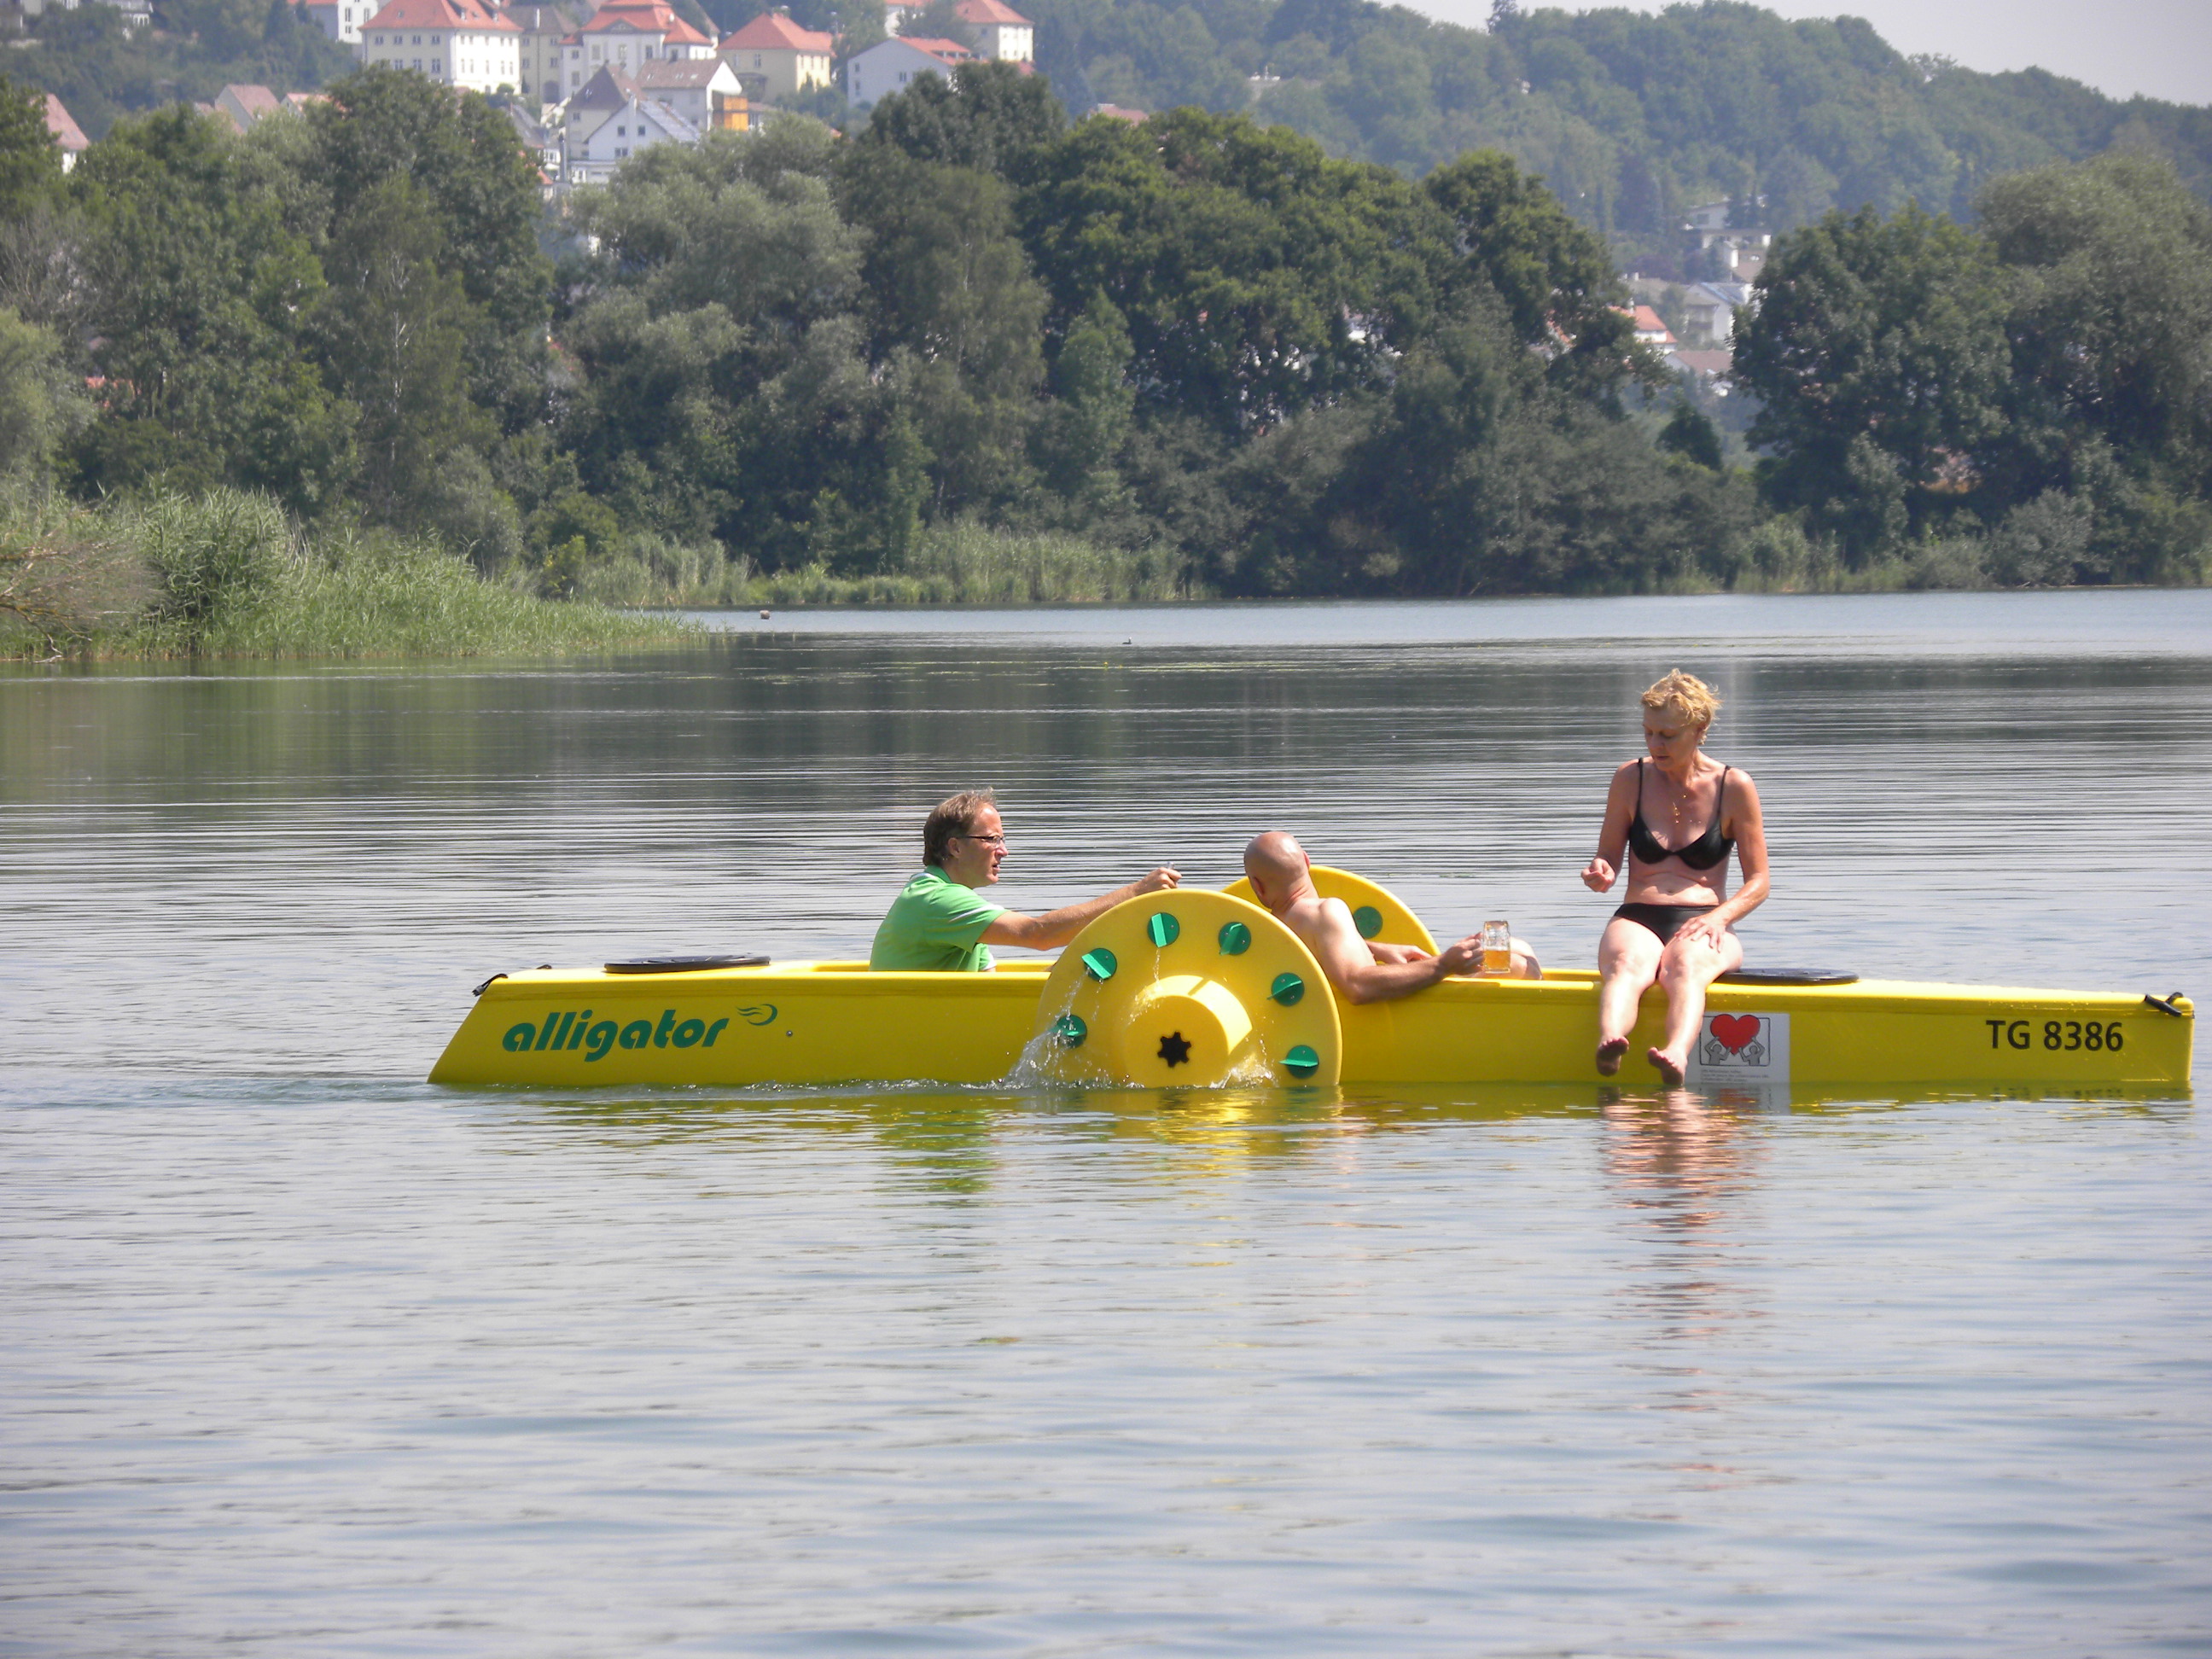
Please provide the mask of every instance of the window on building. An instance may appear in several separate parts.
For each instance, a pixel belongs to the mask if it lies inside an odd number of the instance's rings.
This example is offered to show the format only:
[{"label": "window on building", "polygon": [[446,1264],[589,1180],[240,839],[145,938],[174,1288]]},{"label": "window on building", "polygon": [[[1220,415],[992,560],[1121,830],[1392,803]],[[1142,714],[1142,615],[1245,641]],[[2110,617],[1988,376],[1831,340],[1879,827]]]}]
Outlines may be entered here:
[{"label": "window on building", "polygon": [[434,58],[431,62],[430,72],[434,75],[443,73],[442,67],[442,63],[441,59]]}]

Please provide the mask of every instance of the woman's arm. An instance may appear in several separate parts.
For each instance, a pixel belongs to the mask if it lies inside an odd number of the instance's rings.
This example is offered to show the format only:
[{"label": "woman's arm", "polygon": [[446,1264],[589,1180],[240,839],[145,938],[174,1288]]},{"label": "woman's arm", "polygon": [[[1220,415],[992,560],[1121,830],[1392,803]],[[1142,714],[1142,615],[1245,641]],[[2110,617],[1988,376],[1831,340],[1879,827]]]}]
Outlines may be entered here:
[{"label": "woman's arm", "polygon": [[1698,935],[1717,950],[1722,932],[1762,903],[1770,893],[1768,857],[1764,836],[1762,809],[1755,784],[1748,775],[1737,770],[1731,774],[1728,819],[1723,832],[1735,841],[1743,879],[1735,892],[1718,905],[1686,923],[1675,936]]},{"label": "woman's arm", "polygon": [[1601,894],[1608,890],[1623,867],[1628,828],[1634,814],[1636,792],[1640,780],[1639,763],[1631,761],[1618,768],[1609,786],[1597,853],[1580,874],[1587,887]]}]

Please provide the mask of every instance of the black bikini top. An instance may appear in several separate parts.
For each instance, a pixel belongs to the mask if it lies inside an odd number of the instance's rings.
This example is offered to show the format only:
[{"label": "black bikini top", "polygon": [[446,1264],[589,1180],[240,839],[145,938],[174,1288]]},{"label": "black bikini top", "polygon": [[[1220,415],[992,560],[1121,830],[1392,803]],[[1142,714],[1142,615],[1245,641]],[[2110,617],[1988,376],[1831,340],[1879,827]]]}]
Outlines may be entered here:
[{"label": "black bikini top", "polygon": [[1725,786],[1729,769],[1723,768],[1712,818],[1700,837],[1680,848],[1669,848],[1658,842],[1644,821],[1641,805],[1645,761],[1639,757],[1636,813],[1628,830],[1629,844],[1637,859],[1650,866],[1674,857],[1692,870],[1705,870],[1723,863],[1734,848],[1734,842],[1722,834],[1722,825],[1725,814]]}]

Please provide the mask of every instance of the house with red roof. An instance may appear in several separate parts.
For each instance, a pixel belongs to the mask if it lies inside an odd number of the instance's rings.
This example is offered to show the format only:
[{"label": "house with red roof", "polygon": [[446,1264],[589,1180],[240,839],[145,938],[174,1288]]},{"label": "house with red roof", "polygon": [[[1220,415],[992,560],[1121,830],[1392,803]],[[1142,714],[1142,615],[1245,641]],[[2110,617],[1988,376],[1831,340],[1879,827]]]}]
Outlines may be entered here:
[{"label": "house with red roof", "polygon": [[845,64],[845,93],[849,107],[861,109],[905,89],[916,77],[934,73],[950,82],[958,64],[979,61],[979,55],[958,41],[923,37],[892,36],[848,58]]},{"label": "house with red roof", "polygon": [[78,157],[88,146],[88,142],[80,128],[57,95],[48,92],[46,95],[45,119],[47,131],[55,139],[61,153],[63,170],[66,173],[73,168]]},{"label": "house with red roof", "polygon": [[228,116],[241,134],[260,121],[288,106],[269,87],[257,84],[226,84],[214,101],[217,111]]},{"label": "house with red roof", "polygon": [[603,67],[627,73],[647,61],[707,59],[716,56],[714,42],[678,15],[664,0],[609,0],[584,26],[562,41],[563,87],[572,95]]},{"label": "house with red roof", "polygon": [[516,23],[492,9],[484,0],[392,0],[364,23],[360,52],[364,65],[381,64],[419,72],[441,84],[486,93],[520,86]]},{"label": "house with red roof", "polygon": [[1661,348],[1673,347],[1678,343],[1670,329],[1652,307],[1647,304],[1638,304],[1631,307],[1617,307],[1631,317],[1636,338],[1640,342]]},{"label": "house with red roof", "polygon": [[804,28],[793,21],[787,12],[778,9],[760,14],[721,40],[717,50],[722,60],[744,80],[748,95],[759,98],[781,97],[832,84],[835,43],[832,35]]},{"label": "house with red roof", "polygon": [[665,0],[605,0],[585,26],[584,32],[611,17],[627,17],[642,29],[661,34],[663,48],[659,56],[665,58],[695,59],[714,57],[714,41],[684,19]]},{"label": "house with red roof", "polygon": [[1000,0],[956,0],[954,10],[975,43],[974,49],[981,58],[1020,63],[1034,61],[1035,23]]}]

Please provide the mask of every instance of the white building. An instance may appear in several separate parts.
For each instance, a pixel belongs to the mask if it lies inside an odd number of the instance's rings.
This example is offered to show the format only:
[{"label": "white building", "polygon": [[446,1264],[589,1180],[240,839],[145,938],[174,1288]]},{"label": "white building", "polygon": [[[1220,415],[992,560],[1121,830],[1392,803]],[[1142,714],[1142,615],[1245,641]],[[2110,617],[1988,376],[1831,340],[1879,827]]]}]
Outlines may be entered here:
[{"label": "white building", "polygon": [[622,163],[647,149],[668,142],[694,146],[701,142],[703,131],[657,100],[645,95],[615,72],[604,67],[578,97],[570,100],[563,137],[563,175],[568,185],[605,183]]},{"label": "white building", "polygon": [[784,96],[832,84],[835,43],[831,35],[798,27],[783,11],[760,14],[719,43],[718,54],[749,85],[748,90],[765,99]]},{"label": "white building", "polygon": [[1748,284],[1724,282],[1696,284],[1686,290],[1683,304],[1686,337],[1693,342],[1701,341],[1715,348],[1731,345],[1736,311],[1753,307],[1755,296]]},{"label": "white building", "polygon": [[440,83],[485,93],[520,86],[516,25],[478,0],[393,0],[364,22],[360,52],[364,65],[383,64],[420,71]]},{"label": "white building", "polygon": [[890,37],[848,58],[845,65],[845,92],[848,106],[863,108],[905,89],[917,76],[934,73],[950,82],[954,68],[960,63],[977,61],[978,55],[957,41],[915,37]]},{"label": "white building", "polygon": [[748,107],[739,77],[723,59],[713,58],[703,60],[654,60],[640,66],[629,79],[639,97],[660,103],[699,131],[746,131]]},{"label": "white building", "polygon": [[573,96],[603,67],[627,73],[648,61],[711,59],[716,56],[714,43],[678,15],[662,0],[610,0],[585,25],[562,42],[563,91]]},{"label": "white building", "polygon": [[307,0],[302,8],[310,21],[328,38],[342,44],[360,46],[362,26],[375,9],[374,0]]},{"label": "white building", "polygon": [[1035,27],[1032,21],[1000,0],[957,0],[954,11],[974,40],[975,54],[984,58],[1023,63],[1033,62]]}]

